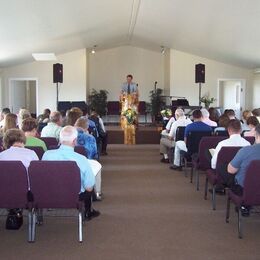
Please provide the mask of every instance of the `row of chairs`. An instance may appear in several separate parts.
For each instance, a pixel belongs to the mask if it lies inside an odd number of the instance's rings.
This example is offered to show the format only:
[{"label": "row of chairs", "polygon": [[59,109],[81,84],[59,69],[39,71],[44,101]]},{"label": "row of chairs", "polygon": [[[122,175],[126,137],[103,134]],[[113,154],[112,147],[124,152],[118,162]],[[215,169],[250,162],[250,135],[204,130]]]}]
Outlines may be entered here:
[{"label": "row of chairs", "polygon": [[80,171],[75,161],[32,161],[29,167],[28,172],[24,166],[20,161],[0,161],[0,208],[22,208],[28,210],[28,242],[35,242],[36,224],[37,213],[39,209],[57,208],[68,209],[78,209],[78,238],[79,242],[83,242],[83,216],[84,202],[79,199],[79,191],[81,186]]},{"label": "row of chairs", "polygon": [[[216,186],[223,182],[219,173],[223,165],[227,165],[234,157],[241,147],[223,147],[219,152],[217,161],[216,170],[212,170],[209,158],[207,156],[207,151],[212,148],[215,148],[219,142],[227,138],[227,136],[213,136],[209,133],[195,132],[191,132],[187,139],[187,144],[188,152],[192,159],[189,163],[185,161],[185,176],[187,176],[187,167],[191,165],[190,178],[190,182],[193,183],[193,177],[194,171],[196,178],[196,189],[199,190],[199,172],[206,172],[205,190],[204,199],[207,199],[208,183],[212,184],[212,207],[214,211],[216,208]],[[233,201],[238,208],[242,205],[249,205],[254,206],[260,204],[260,171],[258,175],[257,172],[260,166],[260,161],[253,161],[247,171],[244,192],[242,197],[236,195],[230,190],[228,190],[226,218],[227,223],[229,219],[230,202]],[[242,220],[241,211],[238,209],[238,230],[239,238],[242,238]],[[252,144],[254,144],[256,138],[252,137],[244,137]],[[254,187],[252,193],[252,184]],[[187,161],[187,158],[183,159]]]}]

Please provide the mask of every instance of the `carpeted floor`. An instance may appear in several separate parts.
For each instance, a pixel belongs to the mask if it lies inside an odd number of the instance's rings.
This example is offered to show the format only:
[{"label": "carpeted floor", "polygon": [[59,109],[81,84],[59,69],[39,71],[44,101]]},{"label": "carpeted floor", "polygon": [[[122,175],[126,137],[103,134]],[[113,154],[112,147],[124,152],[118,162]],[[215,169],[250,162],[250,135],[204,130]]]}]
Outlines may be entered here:
[{"label": "carpeted floor", "polygon": [[102,212],[101,216],[86,223],[84,229],[84,242],[81,244],[77,242],[77,220],[69,218],[45,218],[45,224],[37,229],[36,243],[32,244],[26,243],[26,224],[18,231],[8,231],[4,229],[5,218],[0,218],[0,259],[116,259],[230,259],[260,259],[260,216],[253,216],[244,220],[244,240],[237,239],[237,219],[232,206],[230,223],[226,224],[224,219],[225,215],[225,196],[217,196],[217,211],[212,211],[210,200],[204,201],[202,190],[205,178],[201,176],[201,191],[197,192],[194,185],[189,183],[189,179],[184,177],[183,173],[169,170],[168,165],[160,163],[159,145],[138,145],[134,146],[116,145],[109,145],[109,156],[102,157],[102,162],[104,166],[103,177],[103,184],[104,200],[93,205]]}]

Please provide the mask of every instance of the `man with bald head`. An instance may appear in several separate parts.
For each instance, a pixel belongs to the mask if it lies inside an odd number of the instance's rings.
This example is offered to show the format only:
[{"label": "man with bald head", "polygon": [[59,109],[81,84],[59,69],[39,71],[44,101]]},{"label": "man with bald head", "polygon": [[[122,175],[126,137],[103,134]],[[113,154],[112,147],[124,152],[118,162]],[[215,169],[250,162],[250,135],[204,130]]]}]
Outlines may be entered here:
[{"label": "man with bald head", "polygon": [[54,150],[49,150],[44,153],[42,160],[65,161],[75,161],[80,169],[81,181],[81,188],[79,192],[80,199],[84,200],[85,204],[85,216],[87,220],[89,220],[94,217],[100,216],[100,213],[91,207],[92,202],[91,197],[92,199],[93,188],[95,184],[95,177],[88,159],[84,156],[73,151],[76,144],[77,140],[78,133],[76,128],[72,126],[66,126],[60,131],[60,135],[59,139],[61,144],[59,148]]},{"label": "man with bald head", "polygon": [[52,111],[50,115],[50,122],[43,128],[41,133],[41,137],[55,137],[58,141],[59,139],[60,132],[62,128],[62,126],[61,128],[62,122],[62,117],[60,113],[61,112],[56,111]]}]

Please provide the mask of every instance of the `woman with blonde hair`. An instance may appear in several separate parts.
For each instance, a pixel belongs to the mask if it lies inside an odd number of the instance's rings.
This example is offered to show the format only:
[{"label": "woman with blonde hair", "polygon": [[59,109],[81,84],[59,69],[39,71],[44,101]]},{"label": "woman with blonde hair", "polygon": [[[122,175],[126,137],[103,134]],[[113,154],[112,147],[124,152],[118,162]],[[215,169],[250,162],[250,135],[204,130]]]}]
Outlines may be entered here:
[{"label": "woman with blonde hair", "polygon": [[0,135],[3,136],[6,131],[13,128],[17,128],[17,115],[15,114],[10,113],[6,115],[4,119],[3,128],[1,128],[1,130]]}]

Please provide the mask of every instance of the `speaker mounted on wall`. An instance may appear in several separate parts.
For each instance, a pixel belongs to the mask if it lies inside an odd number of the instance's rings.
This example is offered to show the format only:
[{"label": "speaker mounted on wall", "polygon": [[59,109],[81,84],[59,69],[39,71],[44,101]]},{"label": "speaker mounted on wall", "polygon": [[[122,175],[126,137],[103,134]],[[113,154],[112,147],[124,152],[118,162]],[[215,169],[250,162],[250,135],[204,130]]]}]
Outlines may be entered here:
[{"label": "speaker mounted on wall", "polygon": [[57,64],[53,64],[53,83],[63,83],[63,65],[59,63],[55,63]]},{"label": "speaker mounted on wall", "polygon": [[205,83],[205,64],[196,64],[195,67],[195,83]]}]

